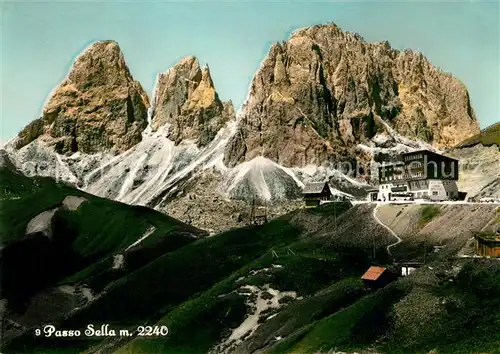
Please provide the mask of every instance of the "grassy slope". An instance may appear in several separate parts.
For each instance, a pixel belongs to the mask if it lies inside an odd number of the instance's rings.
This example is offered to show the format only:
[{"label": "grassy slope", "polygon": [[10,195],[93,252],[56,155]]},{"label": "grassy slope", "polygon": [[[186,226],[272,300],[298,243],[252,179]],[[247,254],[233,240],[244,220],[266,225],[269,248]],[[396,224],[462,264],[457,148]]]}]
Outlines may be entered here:
[{"label": "grassy slope", "polygon": [[[154,323],[167,314],[164,320],[175,319],[175,325],[171,326],[171,334],[167,338],[185,338],[186,341],[162,343],[160,339],[153,345],[168,348],[188,348],[194,345],[194,353],[201,348],[205,349],[214,344],[220,339],[222,329],[228,327],[214,322],[200,321],[199,318],[217,318],[218,314],[222,316],[221,321],[226,324],[241,321],[243,301],[240,297],[232,295],[219,301],[216,294],[226,294],[239,285],[234,282],[239,276],[244,275],[252,268],[266,267],[276,261],[272,251],[279,255],[279,262],[287,271],[275,273],[268,281],[275,288],[286,290],[299,290],[299,293],[310,294],[347,276],[356,275],[367,267],[365,262],[360,262],[360,256],[332,248],[318,253],[317,240],[303,240],[300,229],[288,222],[293,214],[272,221],[262,226],[254,226],[229,231],[213,237],[199,240],[161,257],[112,283],[106,290],[104,295],[96,299],[88,307],[59,323],[62,328],[80,328],[88,323],[111,323],[120,328],[128,326],[132,328],[145,323]],[[70,345],[84,348],[96,343],[85,339],[79,343],[35,338],[27,335],[11,343],[10,348],[35,348]],[[181,323],[194,323],[204,324],[205,332],[201,331],[198,344],[192,337],[194,332]],[[334,207],[339,209],[337,213],[347,210],[346,205],[324,206],[318,210],[300,211],[307,213],[331,213]],[[257,283],[263,280],[256,277],[251,280]],[[372,253],[370,248],[365,253]]]},{"label": "grassy slope", "polygon": [[386,314],[391,305],[399,300],[405,293],[405,289],[398,286],[392,285],[362,298],[346,308],[301,329],[295,335],[283,341],[273,348],[272,353],[310,353],[320,351],[326,352],[334,348],[341,348],[345,350],[361,348],[370,344],[388,329],[390,324]]},{"label": "grassy slope", "polygon": [[0,242],[7,246],[21,242],[25,237],[26,226],[32,218],[44,211],[59,207],[66,196],[80,196],[88,199],[75,211],[61,209],[55,214],[54,233],[70,241],[69,247],[57,250],[71,255],[73,262],[66,272],[61,271],[61,276],[66,276],[67,280],[59,279],[61,283],[81,281],[109,267],[112,255],[122,251],[142,236],[153,225],[157,230],[143,242],[143,246],[154,245],[161,241],[171,243],[170,250],[192,241],[187,237],[179,236],[179,232],[187,232],[196,235],[204,235],[202,231],[185,224],[162,213],[140,206],[131,206],[97,197],[56,182],[49,178],[29,178],[5,168],[0,168]]},{"label": "grassy slope", "polygon": [[[138,338],[121,349],[116,353],[205,353],[216,343],[232,332],[228,328],[236,328],[244,319],[245,312],[241,312],[245,299],[232,292],[237,287],[234,282],[237,275],[245,273],[240,270],[227,280],[218,284],[205,293],[191,300],[184,303],[171,312],[155,325],[167,325],[171,330],[168,337],[162,338]],[[249,340],[253,342],[248,345],[249,349],[244,351],[250,352],[260,347],[278,334],[284,336],[305,325],[317,318],[321,318],[356,300],[364,292],[359,280],[346,279],[339,282],[335,282],[319,293],[307,296],[302,300],[298,300],[287,305],[276,316],[262,324],[259,329]],[[223,309],[219,309],[218,304],[229,301],[238,301],[237,306],[233,303]],[[220,324],[227,324],[223,328]]]},{"label": "grassy slope", "polygon": [[[500,335],[497,329],[500,322],[500,315],[497,310],[500,303],[500,262],[485,260],[471,260],[466,263],[456,277],[448,274],[451,264],[436,270],[423,269],[438,280],[434,282],[415,277],[403,279],[378,291],[366,294],[357,278],[345,278],[339,282],[334,276],[324,280],[322,290],[315,292],[316,287],[306,288],[300,293],[305,299],[292,302],[279,312],[277,316],[263,323],[247,342],[240,352],[252,352],[266,346],[265,353],[302,353],[327,352],[332,349],[341,350],[356,350],[372,347],[383,353],[426,353],[434,349],[439,353],[499,353]],[[176,307],[156,324],[168,326],[172,331],[165,338],[138,338],[119,349],[116,353],[204,353],[230,333],[227,328],[234,328],[242,321],[244,300],[231,292],[239,285],[251,283],[246,280],[235,282],[238,278],[247,274],[251,268],[259,269],[272,263],[284,264],[283,272],[287,272],[287,261],[282,262],[264,257],[241,269],[208,290]],[[293,289],[293,286],[280,287],[274,275],[257,284],[269,283],[282,290]],[[395,310],[395,305],[410,308],[409,315],[401,314]],[[437,308],[428,307],[428,296],[438,298]],[[417,303],[409,303],[407,297],[417,296]],[[276,335],[285,338],[276,343]],[[398,316],[404,320],[395,321]]]},{"label": "grassy slope", "polygon": [[419,221],[419,226],[423,226],[431,221],[435,218],[440,215],[441,211],[441,210],[438,206],[434,205],[427,205],[422,208]]},{"label": "grassy slope", "polygon": [[[31,219],[41,212],[47,210],[57,207],[68,193],[69,189],[63,185],[59,185],[47,178],[28,178],[23,175],[14,172],[6,168],[0,168],[0,240],[2,244],[12,241],[18,240],[24,237],[26,226]],[[72,195],[82,195],[81,191],[74,191]]]},{"label": "grassy slope", "polygon": [[[214,284],[228,276],[233,271],[251,262],[267,252],[270,245],[276,245],[297,237],[297,230],[287,226],[283,221],[277,221],[261,228],[253,227],[231,231],[218,236],[199,240],[176,251],[162,256],[141,268],[116,281],[106,290],[106,294],[92,302],[89,306],[68,319],[61,322],[60,326],[67,328],[82,328],[88,323],[111,323],[122,328],[128,325],[134,327],[147,322],[167,312],[194,294],[207,289]],[[84,348],[91,344],[84,339],[82,343],[35,338],[29,333],[13,342],[9,347],[13,349],[44,348],[51,347],[78,346]]]},{"label": "grassy slope", "polygon": [[[228,329],[237,327],[244,317],[240,309],[245,300],[232,292],[243,285],[252,285],[261,286],[268,283],[272,288],[282,291],[296,291],[299,296],[305,296],[304,300],[292,304],[270,321],[261,326],[262,330],[254,335],[260,337],[255,346],[263,346],[259,343],[267,343],[267,338],[273,337],[276,328],[289,333],[316,317],[324,317],[336,309],[353,301],[363,293],[359,280],[348,279],[351,277],[358,277],[372,261],[369,256],[372,249],[340,249],[331,244],[325,245],[323,239],[297,238],[301,230],[295,230],[295,236],[291,229],[287,229],[287,219],[291,216],[285,216],[266,225],[261,232],[269,233],[272,229],[277,228],[277,234],[266,242],[266,251],[262,253],[251,262],[236,269],[225,278],[207,290],[175,307],[155,325],[167,325],[170,329],[169,336],[162,338],[137,338],[119,350],[120,353],[205,353],[215,344],[229,334]],[[330,204],[319,208],[301,211],[301,213],[330,215],[335,207],[339,216],[347,210],[343,204]],[[269,268],[278,263],[283,268],[275,268],[271,271],[254,275],[248,275],[251,270]],[[222,311],[218,307],[222,298],[234,301]],[[233,326],[220,326],[221,323],[233,323]],[[272,249],[279,257],[273,256]],[[285,241],[276,243],[279,239]]]},{"label": "grassy slope", "polygon": [[65,226],[78,233],[73,245],[81,256],[118,252],[135,241],[152,225],[158,230],[145,240],[145,244],[153,243],[159,238],[174,230],[182,230],[200,234],[200,231],[166,215],[145,207],[133,206],[100,198],[62,184],[55,183],[53,179],[40,177],[34,178],[29,178],[4,168],[0,168],[0,241],[4,244],[23,239],[28,222],[34,217],[43,211],[58,207],[66,196],[82,196],[88,200],[76,212],[60,211],[61,216],[66,220]]},{"label": "grassy slope", "polygon": [[[156,231],[147,238],[136,254],[135,261],[138,268],[159,256],[158,251],[168,253],[193,241],[192,235],[202,236],[206,233],[163,214],[144,207],[127,205],[93,196],[47,178],[29,178],[15,171],[2,167],[0,171],[0,239],[3,246],[1,275],[2,281],[2,295],[15,305],[18,310],[23,308],[25,302],[38,291],[59,283],[75,282],[84,280],[90,284],[103,273],[110,272],[113,255],[123,250],[142,236],[150,226],[156,227]],[[81,196],[87,199],[76,212],[59,208],[53,219],[53,234],[62,242],[53,242],[41,236],[26,240],[25,234],[26,226],[32,218],[44,211],[59,207],[67,195]],[[119,278],[127,272],[115,272],[114,277]],[[112,279],[104,280],[101,276],[100,282],[103,286]],[[40,253],[37,243],[44,247]]]},{"label": "grassy slope", "polygon": [[[277,316],[265,322],[245,346],[248,352],[252,352],[261,347],[274,343],[277,336],[284,338],[291,338],[298,335],[304,331],[310,324],[320,320],[354,303],[366,293],[361,281],[358,277],[354,278],[346,278],[327,287],[316,293],[294,302],[279,312]],[[275,351],[280,349],[274,347]]]},{"label": "grassy slope", "polygon": [[[319,289],[323,289],[349,275],[353,275],[365,266],[353,265],[350,271],[339,269],[341,260],[323,260],[319,257],[315,259],[298,254],[276,259],[271,254],[267,254],[247,267],[243,267],[235,272],[229,277],[218,283],[206,292],[184,303],[167,314],[157,325],[167,325],[171,330],[170,335],[165,338],[145,339],[139,338],[120,351],[124,353],[157,352],[198,353],[205,352],[223,337],[223,332],[213,328],[212,324],[217,327],[217,320],[206,321],[216,300],[220,297],[235,296],[232,292],[241,286],[250,284],[259,286],[270,284],[271,288],[283,291],[290,291],[297,290],[298,296],[311,296]],[[292,330],[301,323],[296,319],[292,320],[290,316],[297,316],[304,304],[303,323],[307,323],[309,316],[314,316],[314,312],[308,312],[315,308],[316,312],[321,312],[314,302],[304,301],[304,303],[297,305],[293,311],[278,318],[270,328],[263,331],[274,333],[277,326],[281,327],[283,322],[291,319],[294,323],[290,325]],[[328,301],[341,303],[350,301],[341,294],[347,293],[351,295],[353,300],[359,292],[359,283],[341,285],[326,296],[319,296],[315,299],[326,306],[320,310],[326,310]],[[266,276],[256,276],[237,281],[241,277],[247,275],[251,269],[260,269],[268,267],[272,264],[280,264],[284,268],[278,268]],[[227,314],[233,314],[232,308],[226,308]],[[236,325],[228,328],[237,327],[242,319]],[[196,339],[193,333],[201,337]],[[220,321],[226,320],[223,316]]]},{"label": "grassy slope", "polygon": [[500,123],[496,123],[481,131],[479,134],[467,139],[456,146],[458,148],[469,147],[477,144],[481,144],[485,146],[497,145],[500,149]]},{"label": "grassy slope", "polygon": [[[439,353],[495,352],[500,346],[499,326],[500,286],[500,262],[471,260],[451,283],[446,276],[434,283],[414,281],[409,277],[371,294],[365,294],[358,277],[374,260],[370,259],[371,249],[339,248],[333,241],[326,244],[323,239],[305,238],[302,229],[290,221],[293,213],[263,225],[229,231],[213,237],[196,241],[164,255],[112,281],[105,294],[74,315],[55,324],[63,328],[81,328],[89,324],[112,323],[116,328],[133,327],[144,323],[166,325],[170,328],[169,336],[156,338],[136,338],[130,342],[114,344],[120,353],[204,353],[230,333],[229,329],[238,326],[246,316],[245,299],[233,291],[243,284],[268,285],[276,289],[297,291],[304,298],[288,304],[273,318],[263,323],[245,345],[251,351],[265,347],[272,353],[306,353],[334,348],[341,350],[375,346],[383,353],[424,353],[437,347]],[[86,339],[67,341],[33,337],[31,331],[8,344],[5,352],[46,352],[51,347],[57,347],[59,352],[77,352],[96,345],[95,349],[103,349],[103,343]],[[405,304],[407,297],[421,293],[444,300],[430,322],[417,325],[412,316],[405,321],[395,321],[395,305]],[[83,242],[77,249],[87,255],[109,249],[115,251],[123,247],[119,238],[103,235],[103,245]],[[46,197],[48,208],[58,204],[65,193],[65,187],[51,186],[55,189]],[[331,215],[333,208],[340,207],[339,215],[346,210],[341,206],[331,204],[316,209],[299,211],[305,214]],[[250,270],[266,268],[278,263],[283,266],[265,274],[249,275]],[[109,263],[102,265],[98,261],[88,273],[96,275],[101,267],[109,269]],[[32,192],[32,186],[24,184],[17,188],[21,193]],[[284,336],[283,340],[272,346],[275,335]],[[34,216],[27,206],[26,210],[18,209],[26,215]],[[427,311],[425,307],[413,309],[418,313]],[[87,279],[87,274],[79,274],[76,279]],[[99,233],[100,229],[92,225],[90,230]],[[115,218],[108,214],[103,221]],[[90,233],[80,232],[81,238]]]},{"label": "grassy slope", "polygon": [[[403,279],[357,301],[350,306],[323,319],[303,327],[271,349],[269,353],[298,353],[327,352],[331,349],[342,350],[354,350],[376,346],[379,352],[399,354],[410,353],[427,353],[432,350],[442,353],[500,353],[500,334],[498,330],[500,315],[497,310],[500,303],[500,264],[494,261],[482,260],[472,260],[467,263],[452,282],[446,279],[433,285],[412,280],[411,278]],[[396,317],[401,316],[393,306],[399,303],[413,314],[402,321],[396,321]],[[438,298],[437,307],[427,307],[428,298],[422,294]],[[412,304],[405,300],[411,296],[418,296],[418,301]]]}]

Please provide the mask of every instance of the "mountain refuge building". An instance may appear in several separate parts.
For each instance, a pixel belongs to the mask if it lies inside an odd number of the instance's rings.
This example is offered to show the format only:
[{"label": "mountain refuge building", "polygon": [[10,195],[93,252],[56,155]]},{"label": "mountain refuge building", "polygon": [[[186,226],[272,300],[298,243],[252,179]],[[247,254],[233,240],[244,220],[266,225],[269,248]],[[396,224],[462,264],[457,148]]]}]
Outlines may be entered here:
[{"label": "mountain refuge building", "polygon": [[319,206],[321,201],[327,201],[332,199],[333,195],[331,190],[327,182],[315,182],[313,183],[309,183],[305,185],[302,192],[303,198],[305,202],[306,207],[315,207]]},{"label": "mountain refuge building", "polygon": [[382,201],[406,200],[421,199],[428,199],[433,201],[458,200],[460,195],[458,189],[456,182],[459,176],[458,166],[458,160],[427,150],[421,150],[402,154],[395,162],[381,165],[378,170],[379,187],[377,196],[377,200]]}]

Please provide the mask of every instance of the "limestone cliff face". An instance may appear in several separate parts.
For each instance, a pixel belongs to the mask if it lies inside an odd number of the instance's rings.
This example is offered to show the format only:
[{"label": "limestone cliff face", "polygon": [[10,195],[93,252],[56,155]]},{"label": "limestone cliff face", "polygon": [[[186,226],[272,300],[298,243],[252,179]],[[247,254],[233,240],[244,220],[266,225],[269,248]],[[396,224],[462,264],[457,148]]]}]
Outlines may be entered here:
[{"label": "limestone cliff face", "polygon": [[422,54],[409,51],[400,52],[392,49],[387,42],[371,44],[364,41],[359,35],[345,32],[333,24],[315,26],[295,31],[288,41],[273,45],[253,80],[238,131],[228,145],[225,155],[225,164],[231,166],[259,155],[270,158],[285,166],[303,166],[310,163],[317,164],[328,161],[334,162],[348,160],[356,155],[354,147],[391,128],[402,135],[431,143],[436,147],[449,147],[478,132],[479,126],[471,107],[467,90],[458,80],[432,66]]},{"label": "limestone cliff face", "polygon": [[221,102],[215,89],[208,66],[201,68],[198,61],[195,57],[191,56],[183,59],[167,72],[159,74],[156,85],[153,105],[154,109],[152,124],[154,131],[165,124],[169,124],[168,137],[177,144],[184,140],[195,141],[199,147],[207,145],[214,137],[227,120],[234,117],[234,109],[231,102]]},{"label": "limestone cliff face", "polygon": [[141,141],[141,133],[147,125],[147,110],[149,103],[147,96],[140,84],[133,79],[126,64],[122,53],[117,43],[113,41],[100,41],[94,43],[82,54],[76,60],[66,79],[55,89],[43,110],[42,117],[32,122],[19,133],[16,143],[17,149],[39,138],[51,146],[59,153],[70,154],[79,151],[85,153],[94,153],[102,151],[120,152],[128,149]]}]

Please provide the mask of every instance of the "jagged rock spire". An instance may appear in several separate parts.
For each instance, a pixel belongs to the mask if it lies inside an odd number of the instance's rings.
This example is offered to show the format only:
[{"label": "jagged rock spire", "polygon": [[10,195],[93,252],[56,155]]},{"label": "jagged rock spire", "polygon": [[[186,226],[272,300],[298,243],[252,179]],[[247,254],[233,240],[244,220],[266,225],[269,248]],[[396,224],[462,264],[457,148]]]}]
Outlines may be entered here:
[{"label": "jagged rock spire", "polygon": [[98,41],[89,46],[75,61],[67,77],[52,93],[43,110],[42,117],[34,121],[21,131],[16,142],[16,147],[20,148],[36,139],[40,139],[60,153],[69,154],[79,151],[85,153],[94,153],[104,151],[120,152],[128,149],[141,141],[141,132],[147,125],[147,109],[149,105],[147,96],[139,83],[134,80],[126,64],[119,46],[115,41]]},{"label": "jagged rock spire", "polygon": [[178,144],[184,140],[195,140],[199,146],[205,145],[213,139],[218,131],[226,121],[234,116],[234,110],[231,103],[223,103],[219,98],[215,89],[208,65],[201,68],[197,59],[193,56],[189,56],[182,59],[172,68],[165,73],[160,74],[157,83],[154,105],[155,111],[153,118],[153,126],[155,130],[166,124],[170,125],[168,137]]}]

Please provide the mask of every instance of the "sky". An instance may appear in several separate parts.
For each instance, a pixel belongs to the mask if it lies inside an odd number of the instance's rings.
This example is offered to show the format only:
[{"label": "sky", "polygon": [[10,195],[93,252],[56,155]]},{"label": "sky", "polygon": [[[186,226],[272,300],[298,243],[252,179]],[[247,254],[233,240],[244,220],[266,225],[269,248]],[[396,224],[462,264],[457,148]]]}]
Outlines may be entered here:
[{"label": "sky", "polygon": [[0,68],[1,144],[12,138],[29,122],[39,117],[44,103],[52,90],[63,80],[76,56],[95,40],[112,39],[118,41],[133,76],[151,94],[157,72],[165,71],[186,55],[196,55],[202,65],[208,62],[218,94],[222,100],[231,99],[237,108],[243,103],[251,80],[272,43],[286,40],[294,29],[321,23],[334,22],[343,29],[358,33],[369,42],[388,40],[393,48],[400,49],[409,48],[420,51],[435,65],[457,77],[468,87],[474,109],[483,128],[500,120],[500,79],[499,0],[485,1],[384,1],[343,2],[335,1],[177,1],[23,1],[7,2],[0,0],[1,23]]}]

